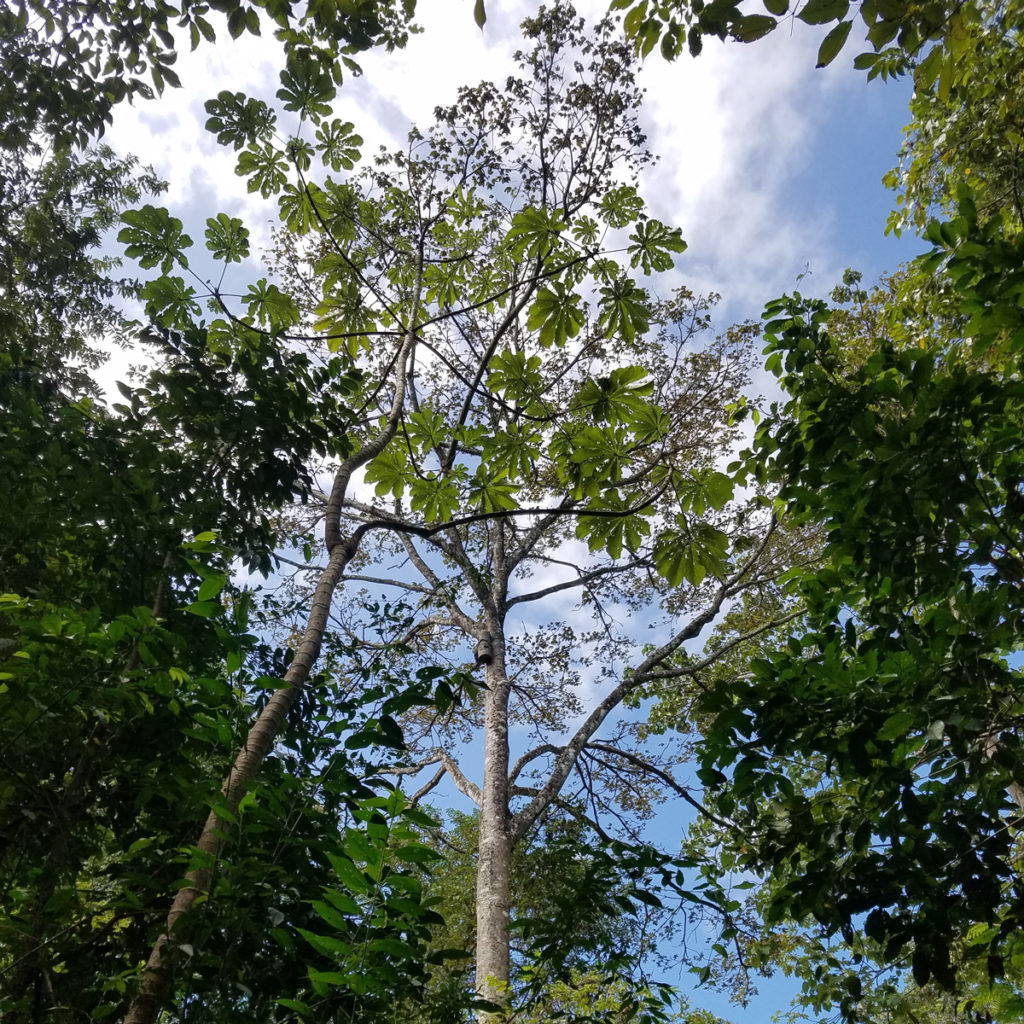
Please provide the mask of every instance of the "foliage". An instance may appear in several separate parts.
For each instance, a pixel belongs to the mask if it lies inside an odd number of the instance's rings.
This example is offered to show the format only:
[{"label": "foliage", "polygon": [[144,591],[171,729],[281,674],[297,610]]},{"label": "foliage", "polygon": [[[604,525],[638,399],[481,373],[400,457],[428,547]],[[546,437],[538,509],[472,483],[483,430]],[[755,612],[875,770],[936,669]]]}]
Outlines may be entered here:
[{"label": "foliage", "polygon": [[1024,222],[1021,160],[1024,153],[1024,95],[1022,91],[1022,7],[1015,2],[995,7],[977,23],[966,23],[960,39],[956,73],[938,81],[935,88],[916,88],[910,106],[912,118],[907,128],[899,167],[886,180],[897,191],[901,209],[890,218],[890,227],[923,229],[937,209],[948,217],[955,213],[955,198],[961,187],[969,186],[984,219],[999,215],[1019,230]]},{"label": "foliage", "polygon": [[187,31],[191,49],[216,40],[216,24],[209,19],[211,9],[223,15],[229,38],[236,39],[245,34],[261,35],[261,26],[271,25],[284,46],[286,65],[283,75],[294,78],[315,67],[340,83],[343,67],[359,72],[349,55],[377,45],[400,46],[406,41],[414,0],[394,4],[369,0],[341,5],[333,1],[301,5],[288,0],[163,0],[138,2],[128,13],[120,2],[76,0],[17,0],[0,11],[0,60],[9,71],[0,84],[0,149],[28,149],[41,134],[61,144],[84,146],[109,124],[115,104],[161,94],[167,86],[180,87],[181,82],[174,68],[178,55],[175,31]]},{"label": "foliage", "polygon": [[657,5],[646,0],[613,0],[612,9],[627,10],[623,25],[627,36],[645,57],[658,45],[664,59],[673,60],[687,48],[692,56],[700,55],[706,36],[748,43],[763,38],[783,23],[797,19],[810,26],[831,26],[820,43],[817,59],[819,69],[831,63],[847,43],[859,15],[869,49],[856,56],[853,67],[867,71],[868,78],[897,76],[913,71],[918,88],[926,91],[935,87],[940,101],[946,102],[954,83],[966,83],[970,89],[978,83],[983,65],[974,61],[979,38],[1003,30],[1007,19],[1016,20],[1016,1],[951,3],[892,0],[867,0],[854,10],[848,0],[807,0],[792,5],[788,0],[763,0],[764,11],[750,12],[734,0],[677,0]]},{"label": "foliage", "polygon": [[[945,319],[907,324],[921,279],[913,273],[883,316],[873,350],[853,362],[829,332],[833,314],[824,303],[792,296],[769,308],[770,366],[781,376],[791,399],[760,425],[747,469],[782,481],[780,496],[793,514],[818,518],[826,525],[826,566],[800,582],[810,629],[751,665],[749,677],[713,691],[702,706],[715,717],[708,734],[703,777],[720,792],[718,809],[746,823],[749,838],[738,863],[769,874],[768,919],[814,920],[850,939],[860,923],[887,963],[910,963],[917,983],[955,984],[958,967],[950,953],[961,939],[963,963],[984,956],[992,977],[1017,966],[1021,897],[1015,829],[1024,775],[1017,744],[1019,669],[1007,657],[1019,647],[1019,444],[1024,407],[1018,367],[1023,339],[1018,302],[1019,238],[1005,239],[1001,217],[982,225],[965,197],[957,221],[928,231],[937,249],[920,263],[920,271],[945,273]],[[859,984],[838,1000],[847,1016],[856,1017]],[[812,773],[797,779],[789,766],[798,755]]]},{"label": "foliage", "polygon": [[[209,130],[238,152],[237,170],[254,192],[279,197],[278,276],[258,281],[238,305],[215,289],[213,320],[198,322],[200,294],[189,293],[191,243],[172,214],[148,206],[126,214],[120,238],[143,264],[162,272],[144,291],[148,314],[173,335],[199,332],[214,351],[297,342],[336,375],[360,370],[350,401],[362,404],[346,431],[347,447],[325,504],[328,564],[344,564],[349,583],[396,584],[420,604],[400,660],[438,678],[435,706],[410,707],[402,719],[410,760],[403,773],[439,763],[463,791],[482,800],[477,878],[488,879],[541,813],[555,804],[587,820],[603,843],[609,841],[599,821],[620,801],[626,813],[649,814],[655,785],[671,782],[671,757],[652,763],[633,751],[625,728],[604,745],[595,734],[622,699],[657,674],[685,677],[692,670],[675,653],[737,593],[770,586],[792,552],[761,508],[761,496],[733,505],[731,482],[714,465],[733,442],[726,409],[746,382],[751,329],[742,327],[711,343],[695,341],[708,324],[709,303],[681,290],[668,301],[654,301],[639,279],[667,268],[684,245],[678,231],[648,216],[632,177],[649,159],[637,124],[633,58],[605,23],[588,35],[571,11],[556,8],[526,22],[520,77],[461,91],[457,105],[439,110],[433,130],[411,133],[408,151],[381,155],[373,168],[339,178],[361,142],[351,126],[330,118],[331,82],[312,73],[278,97],[299,115],[299,133],[284,138],[268,103],[226,91],[207,104]],[[577,637],[556,619],[534,635],[505,627],[509,608],[575,590],[596,627]],[[508,897],[507,878],[497,877],[493,898],[480,898],[476,958],[478,989],[493,1003],[509,970],[509,940],[500,936],[481,952],[481,936]],[[577,706],[573,690],[604,649],[633,666],[600,673],[608,695],[568,742],[552,742]],[[488,776],[479,787],[465,777],[450,744],[484,714],[501,725],[487,732]],[[590,556],[578,574],[547,588],[515,594],[513,582],[557,563],[556,548],[573,537]],[[603,623],[612,603],[660,616],[661,644],[648,651]],[[224,214],[208,221],[208,249],[226,261],[246,254],[245,227]],[[509,718],[534,722],[539,744],[511,766],[507,753]],[[457,652],[468,641],[491,645],[482,686]],[[340,605],[341,622],[356,636],[365,628],[361,596]],[[421,578],[370,567],[402,550]],[[349,493],[350,474],[361,465],[376,496],[367,501]]]}]

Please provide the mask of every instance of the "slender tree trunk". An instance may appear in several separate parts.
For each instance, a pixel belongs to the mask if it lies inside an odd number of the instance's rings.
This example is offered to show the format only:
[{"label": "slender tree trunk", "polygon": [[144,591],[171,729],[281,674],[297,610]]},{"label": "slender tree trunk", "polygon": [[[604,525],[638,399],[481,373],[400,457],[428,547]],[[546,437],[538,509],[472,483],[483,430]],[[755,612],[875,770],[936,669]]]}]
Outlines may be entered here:
[{"label": "slender tree trunk", "polygon": [[[374,437],[344,461],[336,475],[326,515],[325,538],[329,553],[328,564],[317,584],[303,638],[283,679],[284,685],[274,693],[255,722],[222,787],[225,808],[233,818],[246,789],[255,778],[292,706],[305,686],[320,653],[333,597],[344,571],[359,547],[361,531],[344,540],[340,531],[340,508],[353,473],[379,454],[395,434],[404,408],[407,373],[415,348],[423,265],[421,244],[407,330],[395,358],[394,397],[386,422]],[[209,893],[216,865],[232,826],[215,812],[210,812],[200,836],[193,868],[186,875],[187,884],[178,890],[168,915],[165,930],[158,938],[147,961],[137,993],[124,1019],[125,1024],[154,1024],[170,994],[181,944],[188,941],[192,914]]]},{"label": "slender tree trunk", "polygon": [[[486,669],[485,680],[488,688],[485,711],[485,752],[479,832],[476,903],[477,921],[476,950],[476,990],[480,997],[497,1004],[507,1001],[510,976],[509,934],[511,846],[508,770],[509,766],[508,721],[509,684],[505,673],[503,637],[495,637],[493,661]],[[490,1014],[480,1013],[481,1023],[492,1018]]]},{"label": "slender tree trunk", "polygon": [[[347,544],[337,544],[331,552],[328,564],[317,585],[303,639],[284,678],[285,685],[274,693],[255,722],[222,787],[225,807],[233,817],[248,784],[254,779],[290,709],[301,692],[319,655],[333,594],[354,551]],[[197,844],[196,866],[186,874],[187,884],[178,890],[169,912],[165,929],[156,941],[145,967],[139,990],[125,1018],[125,1024],[154,1024],[170,993],[180,945],[187,940],[190,930],[189,914],[209,892],[216,864],[232,825],[212,811],[208,817]]]}]

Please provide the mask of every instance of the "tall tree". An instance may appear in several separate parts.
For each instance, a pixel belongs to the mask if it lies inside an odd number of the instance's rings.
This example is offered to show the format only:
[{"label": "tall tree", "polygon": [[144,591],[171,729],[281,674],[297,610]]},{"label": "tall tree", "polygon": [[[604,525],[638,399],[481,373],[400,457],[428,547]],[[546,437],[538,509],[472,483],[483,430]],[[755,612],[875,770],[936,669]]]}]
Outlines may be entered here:
[{"label": "tall tree", "polygon": [[[374,205],[353,194],[345,221],[325,214],[306,263],[293,266],[294,283],[319,297],[317,327],[337,336],[359,335],[410,303],[401,292],[421,272],[426,323],[402,383],[387,399],[403,405],[395,436],[366,467],[377,501],[332,492],[328,506],[328,532],[335,507],[356,532],[372,526],[396,537],[364,552],[352,580],[401,587],[424,609],[416,640],[424,650],[461,659],[472,645],[484,691],[467,679],[464,706],[437,717],[406,723],[408,743],[479,806],[476,951],[477,990],[496,1003],[510,983],[508,923],[511,852],[550,805],[565,804],[604,834],[600,820],[617,801],[643,808],[642,781],[683,791],[667,768],[634,749],[624,726],[599,739],[626,697],[654,677],[690,673],[673,659],[739,592],[769,586],[789,553],[757,501],[731,505],[731,486],[714,465],[733,442],[726,408],[739,397],[750,367],[749,331],[698,342],[708,323],[708,305],[683,291],[668,301],[652,302],[627,273],[668,269],[680,236],[646,215],[629,178],[647,159],[636,123],[632,60],[605,24],[588,40],[571,14],[555,10],[523,26],[534,48],[519,57],[525,78],[463,92],[457,105],[439,112],[439,126],[378,166],[368,181],[380,197]],[[615,624],[616,606],[625,614],[648,615],[663,633],[651,650]],[[478,782],[458,755],[458,737],[479,727],[486,752]],[[514,760],[509,741],[517,722],[525,724],[537,742]],[[564,601],[572,594],[591,626],[568,627]],[[573,693],[582,682],[597,693],[589,709]],[[396,558],[407,567],[401,576],[382,567]],[[565,560],[573,536],[588,543]],[[343,256],[337,242],[355,238]]]},{"label": "tall tree", "polygon": [[[670,269],[681,235],[647,215],[632,179],[648,159],[636,120],[635,60],[607,22],[588,34],[570,9],[554,8],[523,24],[529,50],[519,55],[521,73],[503,84],[466,89],[427,134],[412,133],[409,148],[348,179],[312,178],[314,158],[336,174],[351,165],[358,143],[351,126],[330,118],[331,80],[313,72],[281,95],[315,133],[315,141],[276,136],[274,113],[262,102],[225,92],[208,105],[210,130],[240,151],[238,169],[254,190],[278,195],[291,262],[280,283],[255,284],[237,312],[217,293],[222,315],[202,327],[208,346],[244,349],[254,338],[327,343],[329,373],[354,365],[361,381],[350,400],[360,411],[335,441],[348,450],[325,495],[326,566],[320,568],[308,624],[284,683],[259,716],[226,783],[222,808],[231,816],[271,748],[283,718],[298,699],[327,633],[335,589],[342,581],[389,578],[412,596],[422,613],[410,635],[443,651],[470,644],[482,675],[436,686],[442,713],[403,719],[414,764],[440,766],[480,808],[477,872],[476,985],[487,1004],[501,1004],[509,986],[509,875],[512,849],[556,802],[585,819],[604,838],[608,806],[644,807],[643,777],[688,796],[671,774],[671,761],[632,748],[627,724],[600,737],[626,697],[654,678],[686,677],[697,669],[678,655],[741,593],[771,587],[793,553],[759,498],[734,502],[730,482],[715,466],[732,442],[728,408],[748,379],[750,330],[740,329],[718,340],[695,341],[707,327],[708,304],[683,292],[655,302],[633,276]],[[122,238],[142,263],[165,271],[144,290],[150,316],[171,332],[188,330],[200,312],[197,293],[171,266],[188,267],[179,224],[150,207],[128,215]],[[229,820],[215,808],[199,843],[209,865],[193,870],[154,949],[132,1021],[152,1020],[198,901],[207,893]],[[450,737],[475,722],[481,725],[485,755],[479,783],[459,762]],[[246,245],[240,223],[223,216],[210,221],[209,246],[224,258],[237,258]],[[649,615],[658,640],[645,650],[614,623],[617,614]],[[513,762],[509,743],[514,725],[525,717],[536,723],[536,741]],[[574,593],[594,625],[577,632],[566,626],[564,600]],[[577,703],[572,689],[582,679],[598,691],[589,708]],[[576,535],[579,564],[567,568],[557,549]],[[374,569],[396,551],[409,572]],[[517,607],[538,615],[536,628],[516,625]],[[548,599],[556,606],[551,620],[532,609]],[[362,469],[376,496],[354,487]],[[384,715],[380,726],[399,736],[397,723]],[[530,589],[530,575],[558,573]]]}]

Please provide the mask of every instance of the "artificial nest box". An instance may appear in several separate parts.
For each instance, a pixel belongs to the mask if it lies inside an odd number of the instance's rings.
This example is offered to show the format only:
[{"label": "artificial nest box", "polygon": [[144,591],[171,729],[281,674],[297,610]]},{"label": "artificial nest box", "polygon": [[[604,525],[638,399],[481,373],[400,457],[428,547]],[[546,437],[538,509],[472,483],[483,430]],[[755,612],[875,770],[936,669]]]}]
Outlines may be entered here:
[{"label": "artificial nest box", "polygon": [[492,643],[492,638],[490,632],[483,634],[478,640],[474,648],[475,663],[479,666],[486,666],[491,664],[493,660]]}]

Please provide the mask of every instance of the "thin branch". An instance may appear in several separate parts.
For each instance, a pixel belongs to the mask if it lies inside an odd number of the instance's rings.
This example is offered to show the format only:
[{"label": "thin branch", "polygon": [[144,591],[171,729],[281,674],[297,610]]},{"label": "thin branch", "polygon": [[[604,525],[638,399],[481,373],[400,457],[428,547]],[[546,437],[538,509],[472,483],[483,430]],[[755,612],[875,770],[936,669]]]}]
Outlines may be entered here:
[{"label": "thin branch", "polygon": [[691,795],[688,789],[677,782],[671,775],[632,752],[600,742],[591,742],[586,745],[583,751],[596,750],[621,758],[644,772],[652,775],[659,779],[707,819],[725,829],[736,829],[735,825],[720,818],[707,808]]},{"label": "thin branch", "polygon": [[644,682],[692,676],[709,667],[733,649],[758,636],[797,618],[804,613],[805,609],[801,607],[781,617],[772,620],[743,634],[738,635],[717,648],[698,662],[671,669],[652,670],[644,675]]},{"label": "thin branch", "polygon": [[482,793],[479,787],[465,776],[457,764],[446,751],[440,750],[440,757],[444,768],[455,784],[457,789],[479,806],[482,806]]},{"label": "thin branch", "polygon": [[409,798],[410,805],[415,806],[437,786],[444,777],[446,773],[446,769],[443,765],[437,771],[433,777]]},{"label": "thin branch", "polygon": [[631,570],[644,563],[640,559],[624,563],[601,567],[581,575],[576,579],[552,585],[542,590],[516,596],[509,599],[508,604],[510,608],[514,605],[542,599],[556,593],[569,589],[585,586],[594,580],[611,574],[615,574]]},{"label": "thin branch", "polygon": [[546,753],[557,754],[561,753],[563,747],[546,743],[536,747],[520,756],[515,763],[509,774],[509,784],[513,783],[518,777],[525,766],[531,761],[536,759]]}]

